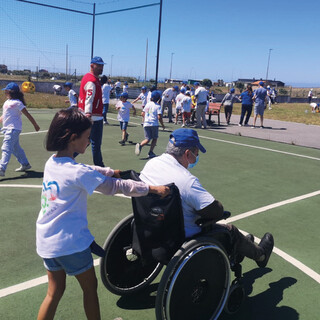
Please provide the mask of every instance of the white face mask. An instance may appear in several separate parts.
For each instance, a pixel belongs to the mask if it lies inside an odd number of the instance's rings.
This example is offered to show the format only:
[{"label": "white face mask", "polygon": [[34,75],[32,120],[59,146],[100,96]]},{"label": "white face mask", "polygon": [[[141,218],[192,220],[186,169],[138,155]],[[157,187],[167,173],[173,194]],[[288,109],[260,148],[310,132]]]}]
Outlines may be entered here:
[{"label": "white face mask", "polygon": [[199,160],[199,155],[195,156],[197,155],[193,155],[195,154],[190,150],[189,150],[196,159],[197,160],[193,163],[188,163],[188,169],[190,169],[194,167],[195,167]]}]

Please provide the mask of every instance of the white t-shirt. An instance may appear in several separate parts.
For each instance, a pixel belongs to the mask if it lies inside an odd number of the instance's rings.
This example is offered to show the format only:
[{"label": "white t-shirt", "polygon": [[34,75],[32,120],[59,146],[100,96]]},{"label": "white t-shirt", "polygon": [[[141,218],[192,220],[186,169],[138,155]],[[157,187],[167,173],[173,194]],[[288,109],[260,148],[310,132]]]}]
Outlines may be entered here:
[{"label": "white t-shirt", "polygon": [[73,254],[73,253],[80,252],[88,248],[94,239],[88,228],[87,213],[87,194],[91,194],[99,185],[105,181],[106,177],[100,173],[85,165],[76,163],[74,160],[68,157],[56,157],[53,155],[46,163],[44,171],[43,186],[41,200],[41,208],[36,225],[36,233],[37,253],[44,258],[50,258]]},{"label": "white t-shirt", "polygon": [[151,101],[147,103],[143,110],[144,114],[144,127],[151,126],[159,126],[158,115],[160,115],[162,114],[161,107],[160,105],[152,101]]},{"label": "white t-shirt", "polygon": [[68,96],[70,103],[71,106],[77,106],[77,101],[78,103],[77,99],[76,95],[77,95],[75,91],[72,89],[70,89],[68,93]]},{"label": "white t-shirt", "polygon": [[197,103],[199,104],[200,103],[206,103],[207,101],[208,91],[203,87],[198,87],[195,91],[195,95],[197,99]]},{"label": "white t-shirt", "polygon": [[147,162],[140,175],[141,180],[151,185],[163,185],[173,183],[179,188],[181,199],[184,218],[184,224],[186,237],[190,237],[202,231],[201,228],[195,224],[195,221],[201,217],[195,213],[206,207],[216,199],[202,187],[197,177],[194,176],[185,168],[172,156],[165,153],[158,157],[154,158]]},{"label": "white t-shirt", "polygon": [[132,108],[132,104],[131,103],[127,101],[123,102],[122,101],[118,101],[116,105],[117,110],[118,108],[118,113],[117,120],[123,122],[128,122],[130,118],[130,108]]},{"label": "white t-shirt", "polygon": [[9,99],[7,100],[6,100],[3,106],[3,129],[11,129],[22,130],[22,127],[21,110],[25,108],[25,105],[19,100]]},{"label": "white t-shirt", "polygon": [[151,98],[151,96],[152,92],[150,90],[147,95],[146,102],[146,103],[150,102]]},{"label": "white t-shirt", "polygon": [[187,96],[184,96],[183,100],[182,101],[182,106],[183,112],[191,112],[191,97]]},{"label": "white t-shirt", "polygon": [[176,96],[176,92],[172,89],[174,88],[169,88],[167,89],[163,92],[162,97],[164,101],[172,101]]},{"label": "white t-shirt", "polygon": [[123,92],[124,92],[128,93],[128,85],[123,85]]},{"label": "white t-shirt", "polygon": [[177,109],[181,109],[182,107],[182,100],[184,99],[185,95],[183,93],[179,93],[176,97],[175,102],[176,100],[176,107]]},{"label": "white t-shirt", "polygon": [[[147,103],[148,102],[147,100],[148,94],[146,91],[145,93],[141,92],[138,97],[138,100],[139,98],[142,102],[142,106],[144,107]],[[150,97],[151,99],[151,95],[150,93]]]},{"label": "white t-shirt", "polygon": [[112,87],[111,85],[106,83],[102,87],[102,100],[103,104],[105,104],[109,103],[110,95],[111,89],[112,91]]}]

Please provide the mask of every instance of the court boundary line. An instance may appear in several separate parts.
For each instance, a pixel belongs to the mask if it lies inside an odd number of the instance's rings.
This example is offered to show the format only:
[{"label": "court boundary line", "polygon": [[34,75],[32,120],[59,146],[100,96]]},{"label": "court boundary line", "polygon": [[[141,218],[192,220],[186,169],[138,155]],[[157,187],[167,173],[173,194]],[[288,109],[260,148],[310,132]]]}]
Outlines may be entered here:
[{"label": "court boundary line", "polygon": [[[282,201],[266,206],[240,214],[232,218],[227,219],[224,223],[228,223],[233,221],[240,220],[259,213],[266,212],[274,208],[299,201],[316,196],[320,194],[320,190],[313,192]],[[298,260],[276,247],[274,247],[273,252],[289,263],[320,284],[320,274],[319,274]],[[42,276],[37,278],[20,283],[6,288],[0,289],[0,298],[23,291],[37,286],[42,284],[47,283],[47,276]],[[0,187],[14,187],[37,188],[42,188],[42,185],[18,185],[20,184],[10,185],[11,184],[6,185],[2,184]],[[94,259],[94,266],[98,266],[101,259]],[[259,238],[255,237],[255,242],[260,242]],[[249,234],[246,232],[241,230],[242,233]],[[123,197],[131,198],[127,196]]]}]

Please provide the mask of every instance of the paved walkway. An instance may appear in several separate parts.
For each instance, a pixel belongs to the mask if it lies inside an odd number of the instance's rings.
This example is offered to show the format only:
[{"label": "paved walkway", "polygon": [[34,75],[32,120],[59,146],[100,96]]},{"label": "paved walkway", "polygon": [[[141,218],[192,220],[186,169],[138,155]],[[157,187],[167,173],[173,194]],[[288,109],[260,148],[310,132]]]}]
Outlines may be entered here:
[{"label": "paved walkway", "polygon": [[[249,122],[250,126],[245,127],[245,126],[240,127],[238,126],[240,115],[232,115],[231,120],[231,124],[228,126],[225,121],[225,117],[223,113],[221,113],[220,118],[221,122],[219,127],[217,124],[217,117],[213,115],[212,120],[216,121],[209,129],[218,132],[232,134],[261,139],[286,143],[296,145],[320,149],[320,126],[313,125],[309,125],[298,123],[275,120],[264,119],[264,129],[258,127],[254,129],[250,128],[253,121],[253,117],[251,117]],[[141,110],[141,103],[135,103],[135,107]],[[257,119],[257,124],[260,125],[260,118]],[[164,117],[164,122],[168,122],[168,119]]]}]

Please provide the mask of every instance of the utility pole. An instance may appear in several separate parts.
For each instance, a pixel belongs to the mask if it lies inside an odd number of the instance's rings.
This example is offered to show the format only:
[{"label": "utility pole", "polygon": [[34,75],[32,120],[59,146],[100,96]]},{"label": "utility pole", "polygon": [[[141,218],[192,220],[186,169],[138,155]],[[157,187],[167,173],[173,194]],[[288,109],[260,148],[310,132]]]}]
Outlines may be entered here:
[{"label": "utility pole", "polygon": [[171,81],[172,77],[172,62],[174,53],[171,53],[171,58],[170,71],[170,76],[169,78]]},{"label": "utility pole", "polygon": [[268,61],[267,66],[266,77],[266,81],[268,81],[268,77],[269,67],[270,58],[271,52],[273,49],[269,49]]},{"label": "utility pole", "polygon": [[147,64],[148,50],[148,39],[147,37],[146,46],[146,51],[145,66],[145,72],[144,83],[146,83],[147,75]]}]

